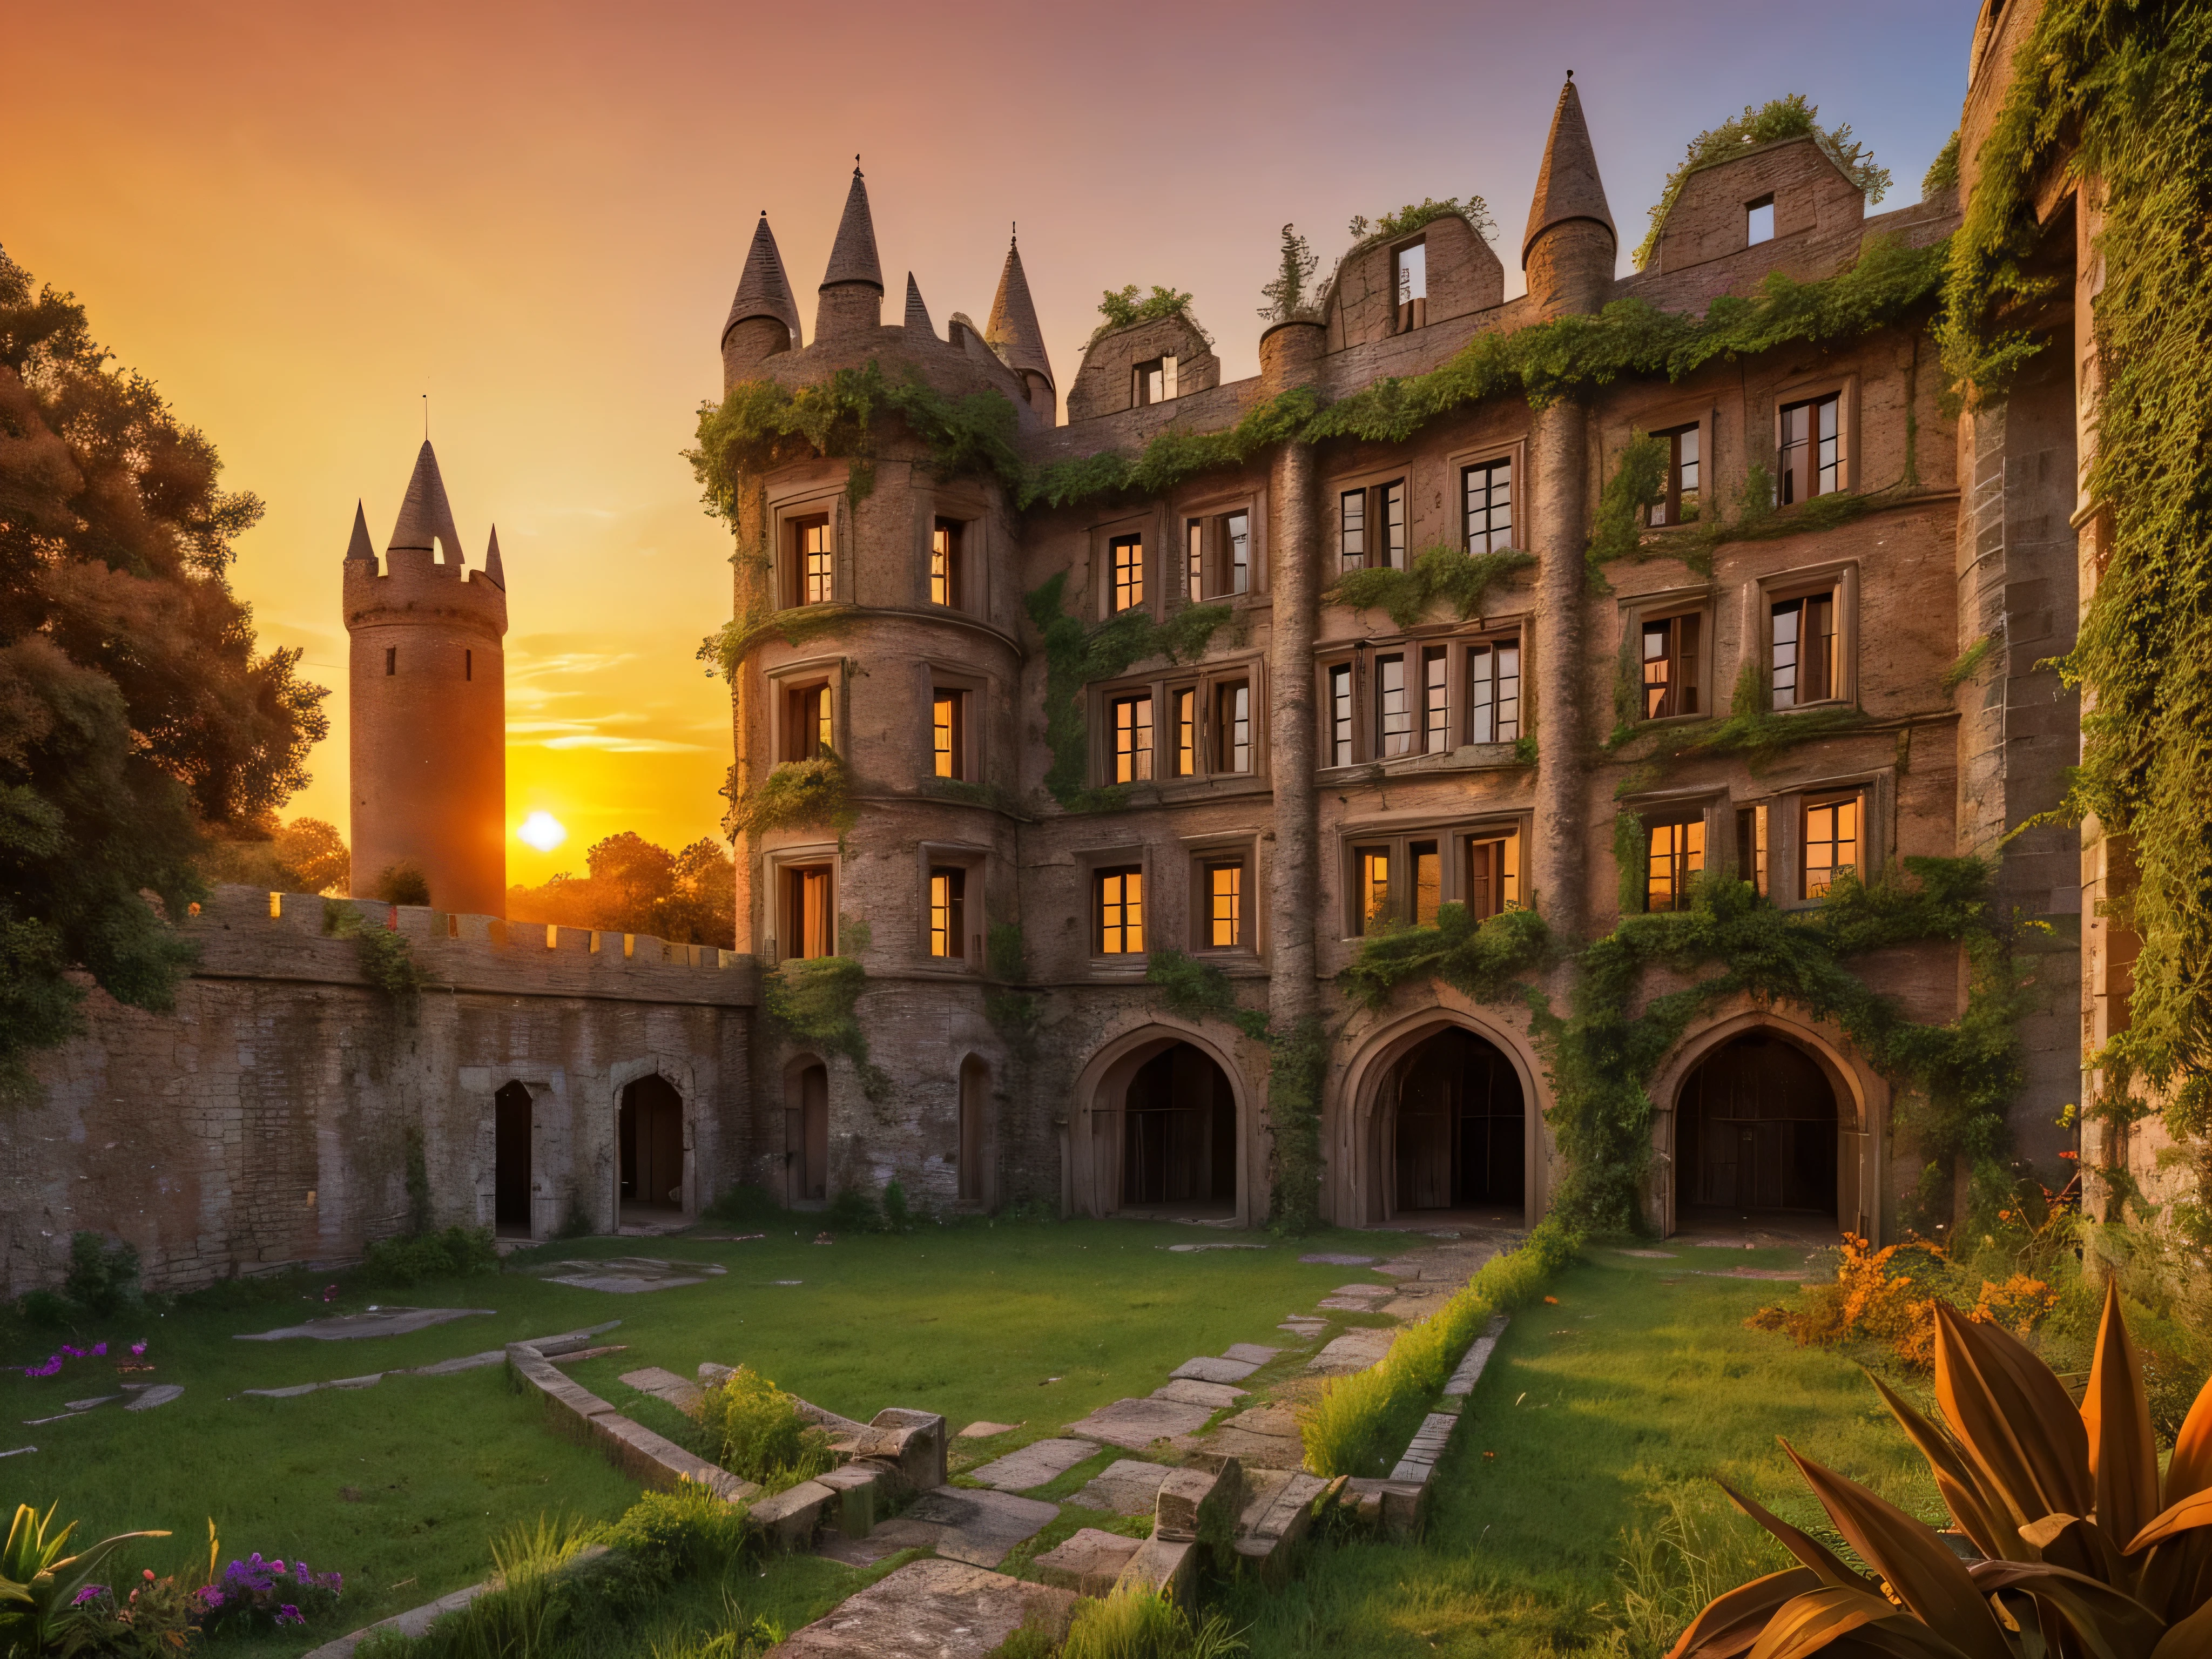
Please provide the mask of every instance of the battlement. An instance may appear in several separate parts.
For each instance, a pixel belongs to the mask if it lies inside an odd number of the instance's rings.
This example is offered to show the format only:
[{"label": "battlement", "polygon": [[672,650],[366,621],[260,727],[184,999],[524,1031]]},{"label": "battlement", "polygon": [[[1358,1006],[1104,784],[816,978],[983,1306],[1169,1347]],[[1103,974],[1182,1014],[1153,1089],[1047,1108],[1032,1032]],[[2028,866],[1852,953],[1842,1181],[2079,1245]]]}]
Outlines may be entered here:
[{"label": "battlement", "polygon": [[495,637],[503,635],[507,627],[507,597],[503,587],[487,569],[468,569],[458,562],[441,562],[429,549],[393,548],[383,556],[381,570],[376,560],[348,560],[344,566],[343,596],[346,624],[349,629],[381,618],[410,621],[449,620],[477,629],[489,629]]},{"label": "battlement", "polygon": [[228,884],[218,886],[182,927],[200,950],[198,977],[300,980],[342,984],[367,983],[355,934],[333,932],[350,912],[364,928],[396,933],[434,983],[428,994],[459,991],[750,1007],[757,996],[757,964],[750,954],[638,935],[526,923],[372,900],[283,893]]}]

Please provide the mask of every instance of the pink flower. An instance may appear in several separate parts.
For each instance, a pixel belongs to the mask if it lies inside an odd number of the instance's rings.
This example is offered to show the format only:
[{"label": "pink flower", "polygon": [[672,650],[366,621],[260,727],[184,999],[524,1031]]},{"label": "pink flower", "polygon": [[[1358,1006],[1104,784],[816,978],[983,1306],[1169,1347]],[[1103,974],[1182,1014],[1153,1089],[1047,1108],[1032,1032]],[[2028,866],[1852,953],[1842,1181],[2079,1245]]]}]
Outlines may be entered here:
[{"label": "pink flower", "polygon": [[131,1345],[130,1351],[134,1357],[143,1356],[148,1346],[148,1342],[143,1340]]}]

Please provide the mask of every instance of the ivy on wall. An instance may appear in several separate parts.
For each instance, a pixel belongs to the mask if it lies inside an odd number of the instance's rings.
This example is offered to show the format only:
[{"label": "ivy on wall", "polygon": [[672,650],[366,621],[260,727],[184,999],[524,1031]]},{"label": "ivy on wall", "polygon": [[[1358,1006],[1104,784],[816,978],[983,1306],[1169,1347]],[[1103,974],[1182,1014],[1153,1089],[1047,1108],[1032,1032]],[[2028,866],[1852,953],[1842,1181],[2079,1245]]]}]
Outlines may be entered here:
[{"label": "ivy on wall", "polygon": [[872,1062],[867,1039],[856,1014],[857,1003],[866,985],[866,969],[855,957],[842,956],[788,960],[762,977],[763,1008],[769,1019],[791,1039],[811,1047],[826,1055],[841,1055],[851,1062],[867,1099],[878,1102],[888,1095],[891,1080],[888,1073]]},{"label": "ivy on wall", "polygon": [[1441,600],[1452,605],[1462,622],[1480,615],[1486,596],[1496,583],[1534,564],[1533,556],[1510,551],[1470,554],[1441,543],[1421,552],[1407,568],[1376,568],[1350,570],[1340,574],[1324,593],[1325,599],[1359,611],[1384,610],[1400,629],[1411,629],[1421,621],[1432,604]]},{"label": "ivy on wall", "polygon": [[782,763],[773,769],[757,788],[736,793],[722,823],[725,832],[732,841],[787,828],[829,828],[843,834],[857,822],[857,811],[852,799],[850,774],[842,757],[832,751],[805,761]]},{"label": "ivy on wall", "polygon": [[325,899],[322,927],[325,935],[354,941],[361,972],[394,1012],[410,1020],[418,1008],[422,992],[437,983],[434,975],[415,959],[406,938],[394,928],[370,926],[356,906],[340,900]]}]

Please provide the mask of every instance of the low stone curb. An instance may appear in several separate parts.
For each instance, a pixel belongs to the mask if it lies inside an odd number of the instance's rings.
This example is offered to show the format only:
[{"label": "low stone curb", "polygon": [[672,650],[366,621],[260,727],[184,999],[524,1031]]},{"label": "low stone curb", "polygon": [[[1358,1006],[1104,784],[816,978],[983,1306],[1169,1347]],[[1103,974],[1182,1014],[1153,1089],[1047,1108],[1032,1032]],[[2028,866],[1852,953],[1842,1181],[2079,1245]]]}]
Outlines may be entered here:
[{"label": "low stone curb", "polygon": [[618,1320],[582,1330],[507,1345],[505,1352],[511,1373],[540,1393],[556,1430],[584,1444],[597,1445],[616,1467],[646,1487],[669,1492],[687,1482],[704,1487],[727,1501],[746,1501],[757,1496],[760,1487],[715,1466],[620,1413],[616,1407],[572,1381],[552,1364],[550,1357],[588,1346],[592,1338],[617,1327]]},{"label": "low stone curb", "polygon": [[[349,1659],[361,1643],[374,1633],[389,1632],[410,1638],[422,1638],[440,1616],[464,1609],[482,1595],[503,1587],[503,1577],[496,1574],[489,1579],[457,1589],[436,1600],[376,1622],[310,1650],[301,1659]],[[556,1570],[557,1577],[608,1553],[606,1545],[586,1545]]]},{"label": "low stone curb", "polygon": [[[1411,1535],[1419,1526],[1429,1486],[1462,1418],[1457,1410],[1426,1414],[1388,1479],[1353,1478],[1344,1483],[1344,1490],[1361,1516],[1392,1535]],[[1470,1395],[1488,1363],[1509,1321],[1503,1312],[1494,1314],[1482,1334],[1475,1340],[1441,1392],[1448,1399],[1464,1399]]]}]

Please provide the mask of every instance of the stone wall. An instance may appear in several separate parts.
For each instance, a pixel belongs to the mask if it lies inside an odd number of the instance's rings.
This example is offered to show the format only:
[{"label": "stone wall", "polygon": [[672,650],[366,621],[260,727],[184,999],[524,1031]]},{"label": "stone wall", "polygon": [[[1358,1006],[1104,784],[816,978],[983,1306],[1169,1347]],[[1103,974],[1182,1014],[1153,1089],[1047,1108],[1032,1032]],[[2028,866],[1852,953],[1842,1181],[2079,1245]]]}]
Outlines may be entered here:
[{"label": "stone wall", "polygon": [[[617,1224],[617,1115],[623,1087],[657,1072],[683,1098],[684,1212],[693,1212],[737,1179],[756,978],[749,958],[717,950],[371,903],[224,887],[184,927],[202,955],[170,1014],[153,1015],[91,993],[83,1036],[34,1059],[30,1094],[0,1113],[0,1287],[11,1295],[59,1279],[72,1231],[92,1227],[136,1244],[149,1285],[177,1291],[295,1264],[343,1263],[408,1224],[406,1132],[420,1129],[434,1224],[492,1224],[495,1093],[518,1080],[532,1094],[531,1233],[544,1238],[576,1215],[595,1232]],[[434,981],[410,1012],[366,980],[359,943],[325,933],[325,916],[343,909],[396,931]]]}]

